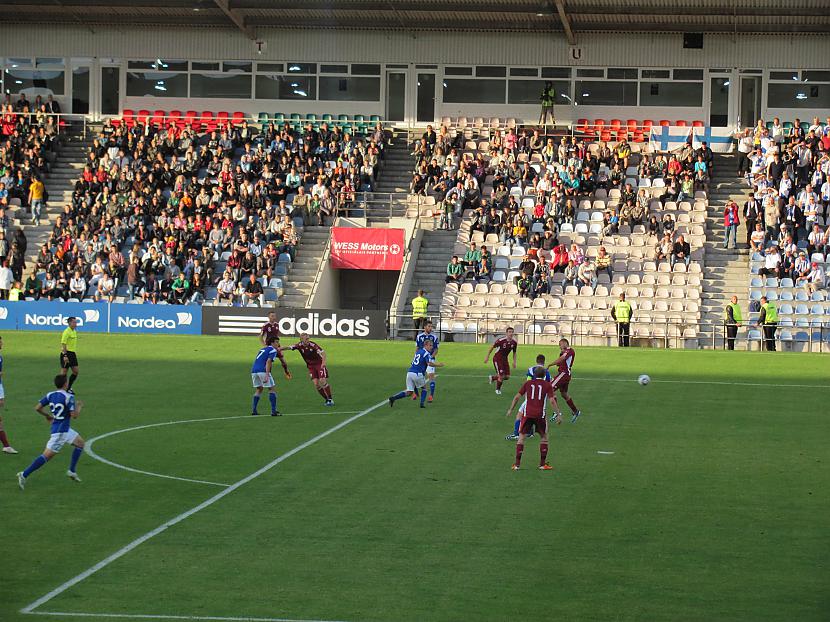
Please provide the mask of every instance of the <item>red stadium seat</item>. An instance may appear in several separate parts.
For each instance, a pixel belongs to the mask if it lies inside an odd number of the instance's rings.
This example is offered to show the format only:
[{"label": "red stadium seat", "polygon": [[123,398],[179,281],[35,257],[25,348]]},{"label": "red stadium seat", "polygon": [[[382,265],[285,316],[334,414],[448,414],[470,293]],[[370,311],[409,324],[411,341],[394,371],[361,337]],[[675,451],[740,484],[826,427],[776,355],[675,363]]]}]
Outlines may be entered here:
[{"label": "red stadium seat", "polygon": [[166,111],[162,110],[155,110],[152,117],[151,121],[154,127],[159,128],[163,127],[165,124]]},{"label": "red stadium seat", "polygon": [[632,132],[636,130],[639,126],[640,125],[638,120],[634,119],[628,119],[626,122],[626,126],[628,130]]},{"label": "red stadium seat", "polygon": [[186,127],[189,123],[193,129],[198,131],[201,127],[201,124],[198,119],[198,112],[194,110],[187,110],[185,114],[183,120]]},{"label": "red stadium seat", "polygon": [[221,128],[225,127],[229,121],[229,113],[225,111],[221,111],[216,113],[216,121],[217,125]]},{"label": "red stadium seat", "polygon": [[232,116],[232,124],[235,126],[241,126],[246,117],[245,113],[241,112],[234,112]]},{"label": "red stadium seat", "polygon": [[686,127],[689,125],[687,120],[676,120],[674,124],[679,127]]},{"label": "red stadium seat", "polygon": [[146,125],[147,121],[150,116],[150,111],[145,109],[141,109],[143,110],[139,110],[136,116],[136,122],[143,125]]},{"label": "red stadium seat", "polygon": [[216,122],[212,111],[203,111],[200,118],[200,122],[206,131],[210,131],[216,129]]},{"label": "red stadium seat", "polygon": [[672,125],[672,122],[664,119],[659,121],[659,125],[664,127],[668,127]]},{"label": "red stadium seat", "polygon": [[627,140],[628,138],[628,133],[627,129],[621,129],[616,132],[616,140],[618,141]]},{"label": "red stadium seat", "polygon": [[610,131],[606,130],[600,132],[600,140],[606,142],[610,141],[612,135]]},{"label": "red stadium seat", "polygon": [[178,127],[184,127],[184,124],[182,112],[179,110],[171,110],[168,115],[167,123],[170,124],[170,123],[174,124]]},{"label": "red stadium seat", "polygon": [[692,126],[695,127],[705,127],[705,122],[700,120],[696,120],[692,122]]},{"label": "red stadium seat", "polygon": [[129,128],[133,126],[135,122],[135,112],[131,109],[124,109],[122,113],[122,117],[125,125]]},{"label": "red stadium seat", "polygon": [[594,129],[597,134],[601,134],[604,129],[606,125],[606,121],[603,119],[595,119],[594,122]]},{"label": "red stadium seat", "polygon": [[619,119],[612,119],[610,122],[610,130],[613,132],[618,131],[621,127],[623,122]]},{"label": "red stadium seat", "polygon": [[640,143],[645,142],[645,135],[643,131],[638,129],[633,132],[633,137],[632,141],[636,143]]},{"label": "red stadium seat", "polygon": [[645,133],[646,132],[650,132],[650,131],[654,124],[653,120],[647,119],[646,119],[642,121],[642,127]]},{"label": "red stadium seat", "polygon": [[579,132],[584,133],[588,130],[588,119],[580,118],[577,122],[575,129],[575,131]]}]

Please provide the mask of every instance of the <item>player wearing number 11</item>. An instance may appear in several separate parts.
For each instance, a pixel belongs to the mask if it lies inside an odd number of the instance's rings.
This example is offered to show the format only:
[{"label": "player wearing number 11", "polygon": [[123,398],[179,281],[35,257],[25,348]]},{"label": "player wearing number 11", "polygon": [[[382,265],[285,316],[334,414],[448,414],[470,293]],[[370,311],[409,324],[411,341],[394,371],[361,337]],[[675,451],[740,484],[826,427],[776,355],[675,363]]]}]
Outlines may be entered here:
[{"label": "player wearing number 11", "polygon": [[546,370],[542,367],[536,367],[534,371],[534,378],[525,382],[513,399],[506,415],[511,416],[516,405],[522,398],[526,398],[525,407],[519,430],[519,437],[517,441],[515,461],[511,469],[519,470],[523,452],[525,438],[536,431],[540,434],[540,470],[552,470],[551,466],[546,462],[548,450],[547,422],[545,412],[546,403],[550,402],[554,407],[554,391],[552,383],[545,379]]},{"label": "player wearing number 11", "polygon": [[[68,392],[68,378],[62,374],[55,377],[54,383],[57,390],[50,392],[36,404],[35,409],[38,413],[44,416],[51,425],[51,434],[43,453],[35,459],[27,469],[17,474],[19,487],[23,491],[27,479],[31,474],[49,461],[67,444],[74,446],[69,469],[66,476],[77,482],[81,481],[76,472],[76,467],[84,448],[84,440],[71,426],[71,420],[79,415],[82,406],[81,402],[76,402],[75,396]],[[44,410],[48,405],[49,411]]]}]

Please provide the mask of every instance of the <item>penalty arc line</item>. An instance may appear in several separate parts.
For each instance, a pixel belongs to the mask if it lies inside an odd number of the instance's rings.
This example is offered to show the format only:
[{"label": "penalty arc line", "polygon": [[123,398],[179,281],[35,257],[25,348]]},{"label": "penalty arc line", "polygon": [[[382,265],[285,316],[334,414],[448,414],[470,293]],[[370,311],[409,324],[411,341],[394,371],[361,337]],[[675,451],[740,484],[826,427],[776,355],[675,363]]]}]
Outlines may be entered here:
[{"label": "penalty arc line", "polygon": [[119,559],[145,542],[162,533],[166,530],[214,504],[246,484],[261,476],[289,458],[365,416],[389,402],[384,399],[304,442],[273,460],[259,469],[219,492],[205,501],[165,522],[154,529],[135,539],[110,555],[36,600],[19,611],[24,614],[30,614],[37,608]]},{"label": "penalty arc line", "polygon": [[[106,459],[95,452],[93,446],[96,441],[120,434],[144,429],[181,424],[240,419],[257,419],[249,415],[231,416],[173,421],[147,424],[113,431],[99,435],[87,441],[85,449],[89,456],[107,465],[133,473],[179,481],[223,487],[229,487],[231,484],[188,478],[152,472],[131,467]],[[283,416],[300,416],[326,414],[354,414],[359,411],[338,411],[332,412],[328,411],[321,413],[290,413]],[[259,419],[269,419],[264,416]]]}]

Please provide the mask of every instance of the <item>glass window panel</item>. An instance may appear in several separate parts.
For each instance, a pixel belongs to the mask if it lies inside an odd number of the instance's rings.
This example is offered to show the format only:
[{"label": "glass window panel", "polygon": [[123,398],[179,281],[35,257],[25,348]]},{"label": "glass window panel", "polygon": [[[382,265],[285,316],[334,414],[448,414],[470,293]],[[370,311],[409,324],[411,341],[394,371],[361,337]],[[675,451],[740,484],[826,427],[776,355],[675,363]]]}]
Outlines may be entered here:
[{"label": "glass window panel", "polygon": [[666,79],[670,78],[670,70],[665,70],[643,69],[641,72],[641,78],[660,79]]},{"label": "glass window panel", "polygon": [[188,81],[186,73],[169,73],[146,71],[148,72],[127,72],[126,81],[127,96],[181,97],[188,97]]},{"label": "glass window panel", "polygon": [[134,60],[128,61],[128,69],[141,69],[161,71],[187,71],[188,67],[188,62],[183,60],[173,60],[154,59],[150,60]]},{"label": "glass window panel", "polygon": [[319,82],[319,100],[345,101],[380,101],[380,79],[371,77],[320,77]]},{"label": "glass window panel", "polygon": [[767,107],[772,108],[804,108],[809,109],[830,108],[830,85],[822,84],[808,84],[794,82],[790,83],[768,83],[768,90]]},{"label": "glass window panel", "polygon": [[64,58],[48,57],[40,57],[36,59],[36,66],[39,67],[49,66],[54,67],[64,67]]},{"label": "glass window panel", "polygon": [[5,59],[5,64],[11,68],[15,68],[32,67],[33,63],[31,58],[12,58],[10,57]]},{"label": "glass window panel", "polygon": [[802,80],[807,81],[830,82],[830,71],[802,71]]},{"label": "glass window panel", "polygon": [[316,77],[281,75],[269,75],[261,74],[256,76],[256,99],[263,99],[316,100]]},{"label": "glass window panel", "polygon": [[481,77],[506,77],[506,67],[492,66],[477,66],[476,69],[476,76]]},{"label": "glass window panel", "polygon": [[[605,77],[605,71],[602,69],[577,69],[577,77],[591,77],[600,78]],[[544,76],[544,68],[543,70],[543,78]]]},{"label": "glass window panel", "polygon": [[769,75],[769,80],[799,80],[798,72],[794,71],[771,71]]},{"label": "glass window panel", "polygon": [[439,67],[436,65],[424,65],[418,64],[417,66],[416,64],[416,69],[436,69]]},{"label": "glass window panel", "polygon": [[[510,80],[508,84],[508,104],[540,104],[540,97],[545,85],[547,81],[543,80]],[[556,95],[555,103],[558,105],[568,105],[571,100],[571,96],[570,92],[571,82],[564,80],[559,81],[551,81]]]},{"label": "glass window panel", "polygon": [[219,98],[251,99],[251,76],[244,74],[204,74],[192,73],[190,77],[190,97]]},{"label": "glass window panel", "polygon": [[[353,63],[351,66],[351,73],[354,75],[363,75],[380,76],[380,64],[361,64]],[[388,67],[392,67],[391,65]]]},{"label": "glass window panel", "polygon": [[472,67],[445,67],[444,71],[445,75],[472,75],[473,71]]},{"label": "glass window panel", "polygon": [[330,64],[320,64],[320,73],[325,73],[348,74],[348,65]]},{"label": "glass window panel", "polygon": [[262,72],[275,72],[282,73],[284,70],[284,63],[261,63],[257,63],[257,71]]},{"label": "glass window panel", "polygon": [[307,63],[289,62],[287,68],[288,73],[309,74],[317,74],[317,65],[314,63]]},{"label": "glass window panel", "polygon": [[703,80],[703,69],[673,69],[673,76],[675,80]]},{"label": "glass window panel", "polygon": [[698,107],[702,106],[703,96],[703,83],[651,82],[640,82],[640,106],[679,106]]},{"label": "glass window panel", "polygon": [[607,77],[610,79],[637,79],[638,69],[610,68],[607,71]]},{"label": "glass window panel", "polygon": [[443,79],[443,102],[448,103],[484,103],[505,104],[506,80],[457,79]]},{"label": "glass window panel", "polygon": [[194,71],[220,71],[220,63],[216,62],[191,62],[191,69]]},{"label": "glass window panel", "polygon": [[523,77],[537,77],[539,72],[538,68],[517,68],[515,67],[510,69],[510,76]]},{"label": "glass window panel", "polygon": [[[541,77],[546,78],[571,78],[571,68],[567,67],[542,67],[541,72]],[[598,70],[599,74],[598,77],[602,77],[602,70]]]},{"label": "glass window panel", "polygon": [[27,89],[37,89],[45,94],[51,93],[55,95],[60,95],[64,94],[64,71],[58,70],[53,71],[47,70],[38,70],[16,69],[11,68],[5,70],[3,85],[5,92],[14,93],[18,93]]},{"label": "glass window panel", "polygon": [[252,73],[252,63],[243,61],[227,61],[222,63],[222,68],[223,72],[234,73]]},{"label": "glass window panel", "polygon": [[605,81],[577,81],[575,87],[575,99],[578,104],[583,105],[633,106],[637,106],[637,82]]}]

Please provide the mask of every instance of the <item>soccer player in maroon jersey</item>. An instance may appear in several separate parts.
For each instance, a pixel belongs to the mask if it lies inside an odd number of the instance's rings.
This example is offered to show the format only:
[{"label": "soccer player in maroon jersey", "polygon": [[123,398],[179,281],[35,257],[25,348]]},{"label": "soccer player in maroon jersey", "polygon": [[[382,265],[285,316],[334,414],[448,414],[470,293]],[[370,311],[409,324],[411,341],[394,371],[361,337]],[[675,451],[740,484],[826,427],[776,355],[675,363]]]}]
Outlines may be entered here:
[{"label": "soccer player in maroon jersey", "polygon": [[326,355],[324,350],[317,344],[309,339],[308,333],[301,333],[300,338],[300,342],[284,349],[298,351],[304,360],[309,371],[309,377],[315,386],[318,393],[324,398],[326,406],[333,406],[332,391],[328,381],[329,376],[326,364]]},{"label": "soccer player in maroon jersey", "polygon": [[268,314],[268,321],[261,327],[260,336],[260,341],[265,346],[269,337],[279,338],[279,328],[278,326],[276,312],[270,311]]},{"label": "soccer player in maroon jersey", "polygon": [[508,355],[512,352],[513,356],[512,364],[512,368],[516,369],[517,345],[517,341],[513,338],[514,330],[511,326],[506,329],[506,335],[497,339],[488,351],[484,362],[487,363],[493,350],[497,350],[493,356],[493,364],[497,374],[489,376],[489,383],[496,382],[496,394],[501,396],[501,389],[503,382],[510,377],[510,366],[508,360]]},{"label": "soccer player in maroon jersey", "polygon": [[568,340],[564,338],[559,340],[560,355],[548,368],[555,366],[559,369],[551,381],[554,392],[553,397],[553,402],[555,411],[554,416],[561,418],[561,413],[554,393],[558,390],[572,411],[572,416],[571,423],[575,422],[581,414],[581,412],[574,403],[568,392],[569,384],[571,377],[571,372],[575,357],[575,351],[571,348]]},{"label": "soccer player in maroon jersey", "polygon": [[545,411],[545,406],[548,401],[554,406],[554,391],[552,383],[545,380],[546,369],[536,366],[533,379],[526,381],[514,397],[507,412],[508,417],[512,416],[513,410],[521,399],[525,398],[525,410],[521,420],[519,436],[516,447],[515,461],[512,467],[513,470],[519,470],[526,437],[536,431],[540,434],[540,470],[549,470],[553,468],[547,462],[548,446],[547,423]]}]

